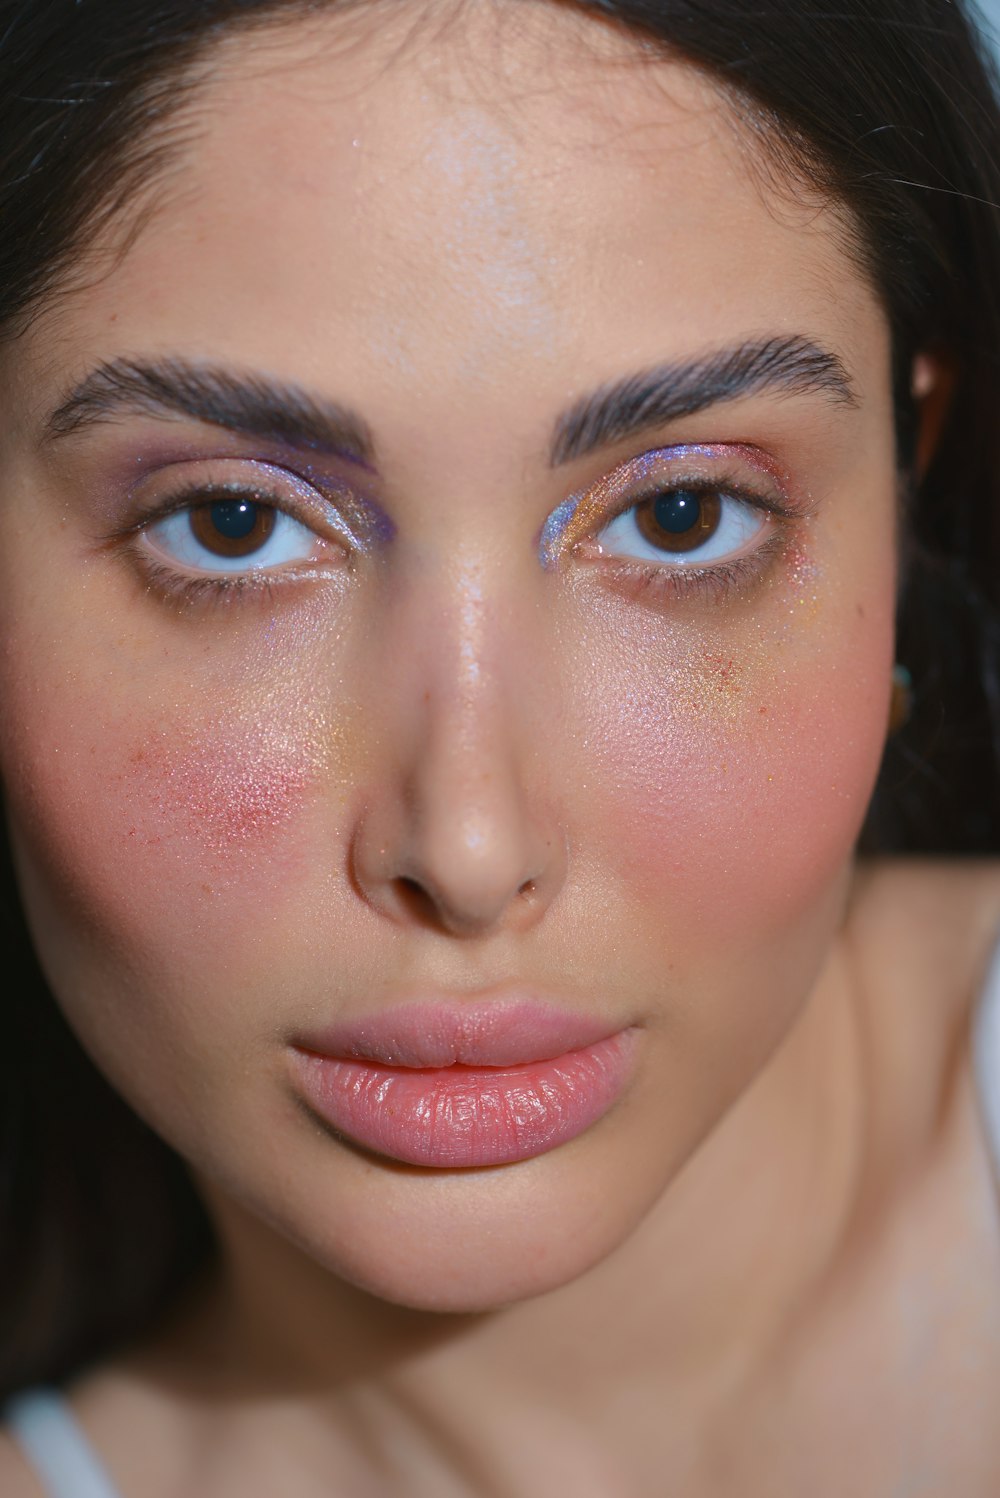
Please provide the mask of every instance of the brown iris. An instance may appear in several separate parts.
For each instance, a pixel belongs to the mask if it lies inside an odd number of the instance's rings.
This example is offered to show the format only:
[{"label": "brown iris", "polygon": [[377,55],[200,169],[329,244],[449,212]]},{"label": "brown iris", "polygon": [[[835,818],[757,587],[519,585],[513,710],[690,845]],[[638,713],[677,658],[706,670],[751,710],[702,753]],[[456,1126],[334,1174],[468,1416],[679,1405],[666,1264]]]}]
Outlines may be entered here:
[{"label": "brown iris", "polygon": [[692,552],[712,538],[719,526],[722,504],[718,492],[688,488],[679,488],[657,494],[637,504],[635,508],[636,523],[644,539],[661,550],[673,553]]},{"label": "brown iris", "polygon": [[212,503],[196,505],[190,512],[190,527],[195,539],[209,551],[220,557],[237,558],[250,556],[262,547],[274,530],[277,514],[273,507],[240,498],[233,498]]}]

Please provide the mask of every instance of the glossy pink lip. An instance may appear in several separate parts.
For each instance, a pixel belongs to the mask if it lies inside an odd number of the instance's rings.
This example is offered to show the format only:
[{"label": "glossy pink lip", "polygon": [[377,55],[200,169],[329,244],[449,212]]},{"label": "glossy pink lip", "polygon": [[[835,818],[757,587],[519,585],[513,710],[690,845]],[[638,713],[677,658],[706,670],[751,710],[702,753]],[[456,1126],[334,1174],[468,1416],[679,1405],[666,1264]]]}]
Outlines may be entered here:
[{"label": "glossy pink lip", "polygon": [[626,1028],[609,1034],[607,1025],[526,999],[473,1004],[416,1003],[298,1038],[291,1050],[295,1078],[311,1109],[339,1133],[373,1151],[407,1163],[445,1168],[497,1165],[531,1158],[577,1136],[602,1116],[618,1098],[631,1075],[636,1031]]}]

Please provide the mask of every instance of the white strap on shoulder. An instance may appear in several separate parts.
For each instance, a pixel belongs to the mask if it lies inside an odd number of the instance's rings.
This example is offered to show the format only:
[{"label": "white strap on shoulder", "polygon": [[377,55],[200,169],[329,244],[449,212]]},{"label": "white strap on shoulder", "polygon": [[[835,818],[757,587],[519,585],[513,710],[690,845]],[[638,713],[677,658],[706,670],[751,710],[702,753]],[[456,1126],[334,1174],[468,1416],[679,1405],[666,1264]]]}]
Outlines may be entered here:
[{"label": "white strap on shoulder", "polygon": [[0,1412],[9,1433],[19,1445],[37,1472],[50,1498],[120,1498],[118,1493],[63,1396],[55,1389],[39,1387],[27,1390],[12,1397]]},{"label": "white strap on shoulder", "polygon": [[979,1101],[990,1143],[995,1170],[1000,1178],[1000,942],[997,942],[991,956],[973,1025],[973,1061]]}]

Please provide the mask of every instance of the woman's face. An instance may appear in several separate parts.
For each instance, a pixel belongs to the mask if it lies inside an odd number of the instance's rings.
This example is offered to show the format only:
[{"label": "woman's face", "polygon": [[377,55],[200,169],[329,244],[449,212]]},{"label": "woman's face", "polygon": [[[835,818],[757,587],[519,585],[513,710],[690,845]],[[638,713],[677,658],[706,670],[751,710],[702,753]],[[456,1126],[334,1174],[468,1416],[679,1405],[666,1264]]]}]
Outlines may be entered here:
[{"label": "woman's face", "polygon": [[[459,1309],[491,1306],[565,1283],[622,1243],[790,1030],[828,956],[885,733],[892,647],[895,488],[887,325],[832,212],[793,189],[769,196],[726,107],[701,76],[560,7],[469,8],[447,21],[366,8],[224,43],[191,105],[187,141],[129,246],[43,316],[5,356],[0,610],[3,777],[31,923],[67,1019],[117,1088],[192,1163],[199,1178],[349,1280],[402,1304]],[[332,1125],[312,1089],[361,1075],[304,1057],[305,1043],[377,1034],[371,1018],[412,1003],[436,1044],[515,1014],[506,1063],[538,1061],[546,1004],[612,1048],[559,1078],[524,1082],[541,1121],[416,1119],[411,1093],[346,1088]],[[480,1070],[439,1094],[460,1108],[485,1081]],[[500,1110],[525,1091],[501,1077]]]}]

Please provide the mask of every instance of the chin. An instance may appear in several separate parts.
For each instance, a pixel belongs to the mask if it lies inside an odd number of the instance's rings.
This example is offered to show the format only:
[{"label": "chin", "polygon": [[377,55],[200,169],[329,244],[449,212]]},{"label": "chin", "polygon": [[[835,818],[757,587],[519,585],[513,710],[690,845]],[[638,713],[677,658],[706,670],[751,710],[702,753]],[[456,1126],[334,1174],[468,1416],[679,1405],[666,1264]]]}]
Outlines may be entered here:
[{"label": "chin", "polygon": [[484,1313],[555,1291],[582,1276],[613,1254],[632,1234],[663,1189],[663,1179],[617,1166],[611,1139],[582,1139],[529,1161],[482,1169],[436,1171],[380,1160],[325,1141],[326,1147],[341,1152],[332,1169],[327,1159],[327,1186],[285,1176],[284,1184],[231,1182],[223,1193],[217,1182],[200,1177],[199,1186],[222,1237],[269,1261],[268,1273],[310,1279],[317,1269],[373,1297],[414,1311],[459,1314]]}]

